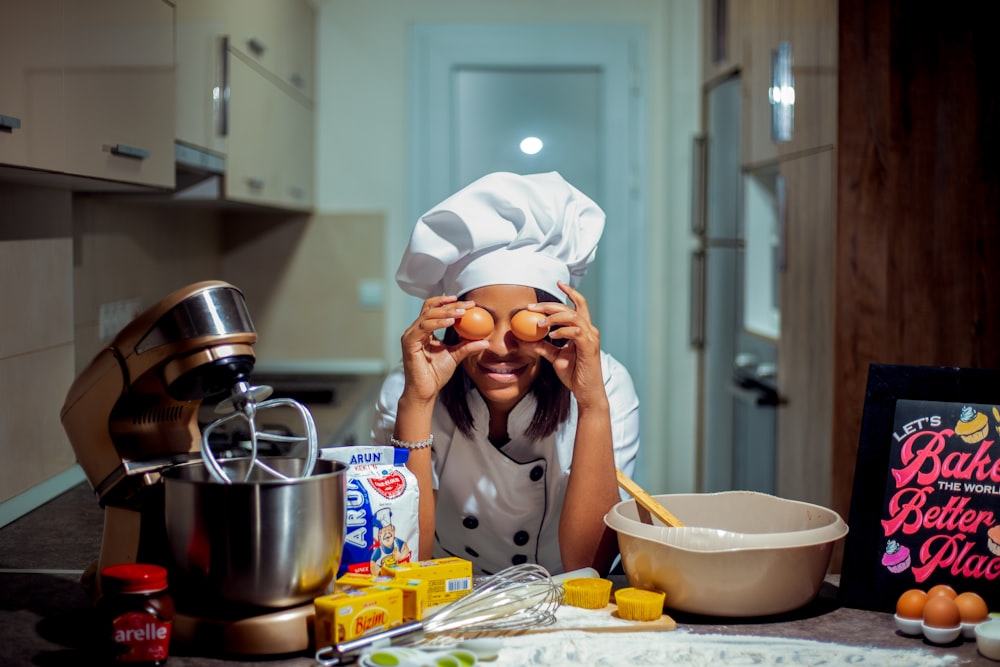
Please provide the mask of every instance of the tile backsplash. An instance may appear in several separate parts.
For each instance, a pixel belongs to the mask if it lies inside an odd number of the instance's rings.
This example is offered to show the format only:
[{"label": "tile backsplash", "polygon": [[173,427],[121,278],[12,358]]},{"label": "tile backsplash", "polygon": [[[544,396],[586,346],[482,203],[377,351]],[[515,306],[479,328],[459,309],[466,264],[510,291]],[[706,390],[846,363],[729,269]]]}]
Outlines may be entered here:
[{"label": "tile backsplash", "polygon": [[382,355],[383,309],[359,303],[359,282],[369,289],[383,280],[384,216],[380,213],[308,215],[171,202],[167,195],[150,197],[70,193],[60,189],[0,184],[0,381],[0,505],[73,468],[76,459],[60,423],[59,412],[73,379],[101,348],[99,319],[100,307],[125,301],[148,307],[173,290],[193,282],[210,279],[224,279],[243,290],[260,339],[255,350],[259,362],[312,362],[326,359],[377,358]]},{"label": "tile backsplash", "polygon": [[243,290],[259,336],[256,351],[258,362],[267,365],[293,363],[300,367],[330,359],[373,359],[382,357],[384,329],[383,308],[363,305],[360,293],[364,285],[381,284],[384,279],[384,214],[363,212],[339,214],[318,214],[267,224],[229,219],[223,226],[223,276]]}]

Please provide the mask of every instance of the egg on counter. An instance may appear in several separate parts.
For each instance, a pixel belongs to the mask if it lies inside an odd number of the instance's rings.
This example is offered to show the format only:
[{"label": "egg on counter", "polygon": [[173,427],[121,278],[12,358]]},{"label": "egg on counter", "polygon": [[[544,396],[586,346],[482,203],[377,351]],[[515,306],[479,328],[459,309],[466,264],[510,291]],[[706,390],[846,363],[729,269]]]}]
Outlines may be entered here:
[{"label": "egg on counter", "polygon": [[947,584],[938,584],[931,587],[927,592],[928,598],[939,595],[945,596],[955,600],[957,593],[953,587]]},{"label": "egg on counter", "polygon": [[922,627],[923,634],[928,641],[938,644],[947,644],[957,639],[962,631],[958,607],[953,599],[946,595],[929,595],[924,608]]},{"label": "egg on counter", "polygon": [[953,599],[945,595],[929,595],[923,609],[923,620],[926,626],[938,628],[952,628],[960,625],[961,617],[958,606]]},{"label": "egg on counter", "polygon": [[975,627],[989,619],[989,609],[984,599],[975,592],[968,591],[960,594],[955,598],[955,602],[959,610],[962,628],[962,634],[967,638],[976,638]]},{"label": "egg on counter", "polygon": [[974,592],[969,591],[957,595],[955,599],[955,603],[958,608],[962,623],[975,623],[987,620],[989,612],[986,602],[981,596]]},{"label": "egg on counter", "polygon": [[925,604],[928,596],[925,591],[918,589],[910,589],[901,594],[896,605],[896,614],[902,618],[911,619],[922,619]]},{"label": "egg on counter", "polygon": [[493,330],[494,326],[494,321],[489,312],[479,306],[468,309],[460,318],[457,318],[453,325],[457,333],[463,338],[469,340],[480,340],[489,336]]},{"label": "egg on counter", "polygon": [[923,611],[927,598],[926,592],[919,589],[910,589],[901,594],[897,601],[895,619],[897,627],[904,634],[913,636],[922,634]]}]

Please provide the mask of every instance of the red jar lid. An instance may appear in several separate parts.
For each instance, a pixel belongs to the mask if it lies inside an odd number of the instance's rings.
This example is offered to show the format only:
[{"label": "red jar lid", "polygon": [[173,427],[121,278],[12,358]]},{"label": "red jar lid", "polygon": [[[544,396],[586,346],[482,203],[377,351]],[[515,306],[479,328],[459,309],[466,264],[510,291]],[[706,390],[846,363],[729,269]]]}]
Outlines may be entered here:
[{"label": "red jar lid", "polygon": [[102,571],[102,577],[108,586],[120,592],[133,593],[161,591],[167,588],[167,570],[161,566],[152,564],[126,563],[104,567]]}]

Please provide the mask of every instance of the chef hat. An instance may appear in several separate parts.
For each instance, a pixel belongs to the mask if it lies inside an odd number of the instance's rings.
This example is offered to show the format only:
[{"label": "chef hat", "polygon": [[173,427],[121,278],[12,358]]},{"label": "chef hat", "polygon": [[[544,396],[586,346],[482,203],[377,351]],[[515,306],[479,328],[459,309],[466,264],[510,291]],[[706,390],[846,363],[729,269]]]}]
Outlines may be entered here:
[{"label": "chef hat", "polygon": [[396,275],[397,284],[409,294],[423,298],[441,294],[460,295],[485,285],[514,284],[537,288],[565,301],[565,296],[557,286],[557,280],[577,287],[596,255],[596,249],[605,224],[605,214],[592,200],[566,181],[556,172],[527,175],[498,172],[484,176],[451,196],[420,217],[416,224]]},{"label": "chef hat", "polygon": [[392,525],[392,517],[391,508],[386,507],[375,513],[374,520],[373,522],[377,530],[379,530]]}]

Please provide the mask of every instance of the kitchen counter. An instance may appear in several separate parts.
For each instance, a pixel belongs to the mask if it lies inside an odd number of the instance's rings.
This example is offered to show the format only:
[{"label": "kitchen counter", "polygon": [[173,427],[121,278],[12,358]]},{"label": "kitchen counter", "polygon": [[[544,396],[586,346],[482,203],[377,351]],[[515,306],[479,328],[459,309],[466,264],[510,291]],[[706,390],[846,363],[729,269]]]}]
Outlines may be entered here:
[{"label": "kitchen counter", "polygon": [[[79,581],[82,574],[96,559],[100,546],[104,515],[87,484],[80,485],[0,530],[0,664],[52,666],[90,664],[95,660],[95,616],[88,596]],[[695,634],[751,635],[760,637],[797,638],[883,648],[924,650],[935,654],[956,656],[958,665],[1000,665],[979,655],[972,640],[941,647],[897,633],[892,615],[840,607],[836,602],[837,578],[829,577],[816,601],[794,613],[766,619],[709,619],[672,614],[680,630]],[[316,664],[311,655],[283,656],[275,658],[226,658],[183,655],[174,650],[169,665],[248,665],[303,666]]]}]

